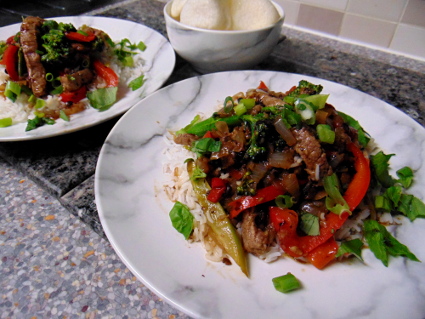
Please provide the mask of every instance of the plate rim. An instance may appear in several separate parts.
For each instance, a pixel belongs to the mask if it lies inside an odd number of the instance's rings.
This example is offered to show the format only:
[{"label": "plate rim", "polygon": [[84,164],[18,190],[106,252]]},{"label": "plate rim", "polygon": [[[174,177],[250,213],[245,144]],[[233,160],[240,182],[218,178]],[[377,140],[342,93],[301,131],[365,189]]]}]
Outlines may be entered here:
[{"label": "plate rim", "polygon": [[[113,111],[114,104],[111,108],[112,112],[106,116],[103,116],[98,120],[87,122],[81,125],[72,125],[70,129],[67,124],[60,130],[55,130],[42,135],[35,134],[28,135],[25,131],[25,127],[26,123],[17,123],[10,127],[16,128],[16,126],[22,126],[22,133],[18,135],[6,136],[0,136],[0,142],[14,142],[40,140],[63,135],[86,129],[100,124],[117,117],[125,113],[141,100],[163,87],[163,86],[171,76],[176,64],[176,56],[175,52],[167,38],[158,31],[142,23],[136,22],[129,20],[113,17],[83,15],[79,16],[62,16],[43,18],[46,20],[54,20],[58,21],[71,20],[84,20],[101,21],[105,23],[109,21],[118,21],[125,24],[141,27],[151,32],[159,39],[163,39],[165,47],[163,50],[171,54],[167,57],[169,64],[169,69],[164,73],[166,77],[149,91],[144,93],[143,97],[139,97],[123,109]],[[14,28],[18,28],[21,24],[20,22],[0,27],[0,32],[4,32],[5,29]],[[0,130],[7,130],[8,126]],[[83,111],[84,112],[93,108],[89,108]]]}]

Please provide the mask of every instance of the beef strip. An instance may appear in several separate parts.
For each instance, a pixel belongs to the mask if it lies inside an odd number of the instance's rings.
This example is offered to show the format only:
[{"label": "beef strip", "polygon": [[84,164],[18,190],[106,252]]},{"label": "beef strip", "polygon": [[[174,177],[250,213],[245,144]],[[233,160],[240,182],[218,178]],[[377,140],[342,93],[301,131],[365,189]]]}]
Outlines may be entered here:
[{"label": "beef strip", "polygon": [[89,83],[93,80],[94,75],[92,71],[88,69],[84,69],[70,74],[67,74],[60,76],[60,81],[65,92],[74,91]]},{"label": "beef strip", "polygon": [[247,93],[247,98],[252,98],[266,106],[276,106],[283,105],[284,103],[282,99],[278,97],[273,96],[268,93],[261,91],[253,90],[248,92]]},{"label": "beef strip", "polygon": [[[306,165],[306,170],[311,180],[317,181],[332,172],[327,160],[326,155],[322,148],[320,143],[312,132],[306,127],[302,127],[301,129],[295,129],[291,131],[298,142],[294,146],[295,151],[300,155]],[[318,165],[319,167],[319,176],[316,176],[316,171]]]},{"label": "beef strip", "polygon": [[24,56],[28,72],[28,83],[33,92],[36,97],[40,97],[46,95],[46,78],[45,80],[46,73],[45,69],[41,62],[41,57],[37,52],[38,46],[37,41],[38,29],[43,24],[44,20],[38,17],[28,17],[23,20],[20,31],[20,43]]},{"label": "beef strip", "polygon": [[251,253],[258,256],[267,252],[275,237],[275,232],[271,224],[267,226],[265,230],[261,230],[255,223],[256,214],[251,211],[252,210],[248,210],[244,213],[241,225],[242,231],[242,240],[244,248],[247,252]]}]

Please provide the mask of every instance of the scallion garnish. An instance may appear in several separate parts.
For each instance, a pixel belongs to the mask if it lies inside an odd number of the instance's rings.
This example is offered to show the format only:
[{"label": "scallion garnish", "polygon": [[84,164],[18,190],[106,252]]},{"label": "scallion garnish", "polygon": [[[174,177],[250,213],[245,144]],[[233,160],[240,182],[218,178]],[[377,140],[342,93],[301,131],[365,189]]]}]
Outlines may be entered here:
[{"label": "scallion garnish", "polygon": [[134,91],[142,87],[145,82],[144,75],[142,75],[134,79],[130,82],[128,86]]},{"label": "scallion garnish", "polygon": [[20,95],[21,91],[21,87],[18,83],[11,81],[7,81],[6,87],[4,93],[4,95],[8,98],[13,102],[15,102],[18,96]]},{"label": "scallion garnish", "polygon": [[12,119],[13,118],[8,117],[6,118],[0,119],[0,128],[11,126],[13,122]]},{"label": "scallion garnish", "polygon": [[276,277],[272,279],[273,284],[276,290],[283,293],[287,293],[297,289],[301,288],[301,284],[299,280],[291,273],[288,272],[287,274],[282,276]]},{"label": "scallion garnish", "polygon": [[62,110],[60,110],[59,115],[59,117],[65,121],[69,122],[69,118],[66,113]]},{"label": "scallion garnish", "polygon": [[335,133],[328,124],[318,124],[316,128],[318,136],[320,141],[324,143],[333,144],[335,140]]}]

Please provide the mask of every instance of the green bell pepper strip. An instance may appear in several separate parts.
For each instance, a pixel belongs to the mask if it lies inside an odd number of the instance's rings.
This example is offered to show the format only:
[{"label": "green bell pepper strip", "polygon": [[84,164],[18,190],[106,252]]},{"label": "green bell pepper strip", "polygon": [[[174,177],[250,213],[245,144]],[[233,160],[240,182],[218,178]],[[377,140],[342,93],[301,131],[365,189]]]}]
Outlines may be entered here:
[{"label": "green bell pepper strip", "polygon": [[[209,215],[211,218],[206,217],[207,225],[212,229],[212,237],[239,266],[243,273],[247,276],[249,276],[247,259],[239,236],[223,208],[219,203],[208,202],[207,195],[211,188],[205,178],[193,179],[191,178],[191,182],[198,201],[202,208],[205,214]],[[193,175],[196,165],[193,160],[187,161],[187,168],[190,178]]]}]

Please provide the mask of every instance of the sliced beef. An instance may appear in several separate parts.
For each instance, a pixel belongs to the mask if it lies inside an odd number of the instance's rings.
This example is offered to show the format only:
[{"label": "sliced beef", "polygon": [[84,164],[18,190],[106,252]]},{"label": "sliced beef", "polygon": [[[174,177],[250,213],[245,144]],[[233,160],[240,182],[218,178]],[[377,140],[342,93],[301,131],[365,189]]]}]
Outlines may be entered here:
[{"label": "sliced beef", "polygon": [[[326,155],[322,148],[320,143],[312,132],[306,127],[302,127],[301,129],[296,129],[292,131],[297,141],[294,147],[295,151],[300,155],[304,162],[306,166],[306,170],[311,180],[317,181],[330,173],[330,167],[327,161]],[[319,169],[319,174],[315,174],[317,169]]]},{"label": "sliced beef", "polygon": [[258,256],[267,252],[270,246],[273,242],[275,238],[275,232],[272,226],[267,226],[265,230],[260,229],[255,222],[256,214],[249,210],[244,213],[241,225],[242,231],[242,239],[243,245],[246,251],[253,254]]},{"label": "sliced beef", "polygon": [[44,20],[38,17],[26,17],[23,21],[20,32],[20,43],[24,56],[28,72],[28,83],[33,92],[36,97],[40,97],[46,95],[46,78],[45,80],[46,73],[45,69],[41,62],[41,57],[37,52],[38,46],[37,39],[38,33],[38,29],[43,24]]},{"label": "sliced beef", "polygon": [[256,100],[258,102],[260,102],[266,106],[274,106],[283,105],[284,103],[282,99],[278,97],[273,96],[266,92],[254,90],[247,92],[247,98],[252,98]]},{"label": "sliced beef", "polygon": [[88,69],[84,69],[70,74],[67,74],[60,76],[60,81],[65,92],[73,91],[77,90],[83,86],[87,84],[92,82],[94,75],[92,71]]}]

